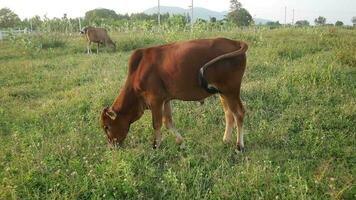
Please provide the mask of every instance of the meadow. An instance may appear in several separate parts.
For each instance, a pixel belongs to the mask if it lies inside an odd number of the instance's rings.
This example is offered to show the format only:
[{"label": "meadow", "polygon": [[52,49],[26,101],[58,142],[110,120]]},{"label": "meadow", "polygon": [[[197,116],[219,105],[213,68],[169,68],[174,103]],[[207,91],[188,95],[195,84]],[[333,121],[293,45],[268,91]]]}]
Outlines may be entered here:
[{"label": "meadow", "polygon": [[[286,28],[282,29],[237,30],[226,32],[186,32],[142,33],[138,32],[122,33],[110,33],[117,44],[117,51],[113,52],[105,49],[97,54],[87,55],[85,38],[77,35],[35,33],[31,36],[12,37],[0,43],[0,199],[356,199],[356,148],[356,29],[328,28]],[[244,128],[246,150],[243,154],[234,152],[234,144],[226,145],[222,141],[225,126],[223,112],[218,96],[207,98],[204,105],[193,102],[173,101],[173,118],[175,125],[185,139],[184,149],[176,146],[173,135],[163,128],[163,140],[160,149],[154,150],[151,145],[152,129],[150,112],[146,111],[143,117],[132,125],[123,148],[111,150],[107,147],[105,135],[99,126],[99,114],[103,107],[110,106],[126,79],[128,58],[133,49],[176,41],[217,36],[247,41],[249,45],[247,55],[248,61],[242,87],[242,99],[246,109]]]}]

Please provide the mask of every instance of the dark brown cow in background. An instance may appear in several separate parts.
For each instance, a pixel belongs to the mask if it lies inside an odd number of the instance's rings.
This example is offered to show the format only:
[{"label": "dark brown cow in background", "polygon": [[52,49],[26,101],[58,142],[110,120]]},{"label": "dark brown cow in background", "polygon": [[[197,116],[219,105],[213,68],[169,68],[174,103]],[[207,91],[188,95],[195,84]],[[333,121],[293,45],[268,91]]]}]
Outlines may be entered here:
[{"label": "dark brown cow in background", "polygon": [[99,51],[99,46],[100,44],[104,44],[106,46],[111,46],[114,50],[116,47],[116,46],[114,42],[112,41],[107,32],[106,29],[102,28],[89,27],[85,27],[82,31],[80,31],[81,34],[85,34],[86,37],[88,42],[87,49],[87,54],[92,53],[91,50],[91,44],[93,43],[97,43],[97,54]]},{"label": "dark brown cow in background", "polygon": [[128,133],[130,125],[141,117],[146,108],[151,109],[154,132],[154,147],[159,147],[161,140],[161,134],[160,130],[163,122],[169,130],[176,134],[176,143],[182,143],[183,139],[179,133],[173,127],[170,103],[170,100],[176,99],[186,101],[201,101],[215,93],[219,93],[225,114],[226,126],[223,142],[228,143],[231,141],[231,134],[235,124],[237,127],[237,148],[242,151],[244,146],[242,128],[244,113],[244,109],[240,97],[240,87],[246,64],[246,57],[245,53],[248,48],[247,44],[241,41],[235,41],[224,38],[219,38],[215,39],[203,39],[184,42],[180,42],[148,48],[139,49],[133,52],[129,61],[129,67],[127,79],[124,86],[110,108],[106,106],[101,113],[100,123],[106,134],[109,143],[113,145],[121,144],[126,137]]}]

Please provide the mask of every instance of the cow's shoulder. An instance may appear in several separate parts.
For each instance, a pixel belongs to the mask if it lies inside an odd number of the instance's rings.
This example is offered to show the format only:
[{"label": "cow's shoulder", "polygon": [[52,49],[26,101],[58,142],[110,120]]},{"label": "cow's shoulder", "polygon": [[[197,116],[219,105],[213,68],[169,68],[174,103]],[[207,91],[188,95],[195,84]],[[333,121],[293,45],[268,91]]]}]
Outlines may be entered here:
[{"label": "cow's shoulder", "polygon": [[129,71],[128,69],[129,74],[131,74],[135,72],[139,66],[141,61],[143,57],[144,51],[146,49],[137,49],[135,50],[134,50],[129,59]]},{"label": "cow's shoulder", "polygon": [[[155,65],[169,50],[168,47],[172,44],[167,44],[169,45],[163,45],[150,47],[146,48],[142,48],[134,50],[130,57],[129,62],[129,74],[131,74],[136,71],[139,67],[143,67],[147,68]],[[139,64],[144,61],[144,65]]]}]

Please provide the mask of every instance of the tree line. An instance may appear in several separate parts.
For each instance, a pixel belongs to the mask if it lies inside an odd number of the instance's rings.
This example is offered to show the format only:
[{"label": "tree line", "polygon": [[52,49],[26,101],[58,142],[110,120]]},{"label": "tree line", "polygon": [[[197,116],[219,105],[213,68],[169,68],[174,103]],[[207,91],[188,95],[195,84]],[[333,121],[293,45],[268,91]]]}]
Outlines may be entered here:
[{"label": "tree line", "polygon": [[[41,17],[37,15],[32,17],[21,20],[18,15],[8,8],[2,8],[0,11],[0,28],[5,29],[9,28],[26,29],[33,31],[46,31],[69,32],[77,32],[81,27],[88,26],[98,26],[121,31],[126,30],[133,30],[137,29],[146,30],[151,30],[157,28],[158,20],[158,14],[132,13],[134,14],[118,14],[113,10],[102,8],[91,10],[86,12],[84,17],[70,18],[69,19],[65,13],[60,19],[56,17],[51,19],[46,16]],[[254,25],[254,21],[251,15],[247,9],[243,8],[242,4],[237,0],[230,0],[230,10],[223,20],[218,20],[213,17],[208,20],[198,19],[194,21],[194,26],[197,28],[210,29],[216,29],[224,27],[242,27]],[[171,15],[168,13],[160,14],[161,24],[163,29],[189,29],[191,21],[189,14]],[[325,17],[320,16],[314,20],[315,25],[319,26],[324,25],[334,25],[332,24],[327,24]],[[300,20],[295,23],[296,26],[311,26],[308,20]],[[274,27],[278,27],[282,25],[277,21],[275,22],[267,22],[265,26]],[[338,21],[334,24],[337,26],[343,26],[344,22]],[[356,26],[356,15],[351,20],[354,26]]]},{"label": "tree line", "polygon": [[[74,32],[85,26],[98,26],[118,30],[130,30],[139,29],[150,30],[157,28],[158,20],[158,14],[151,14],[151,15],[143,13],[125,14],[118,14],[113,10],[102,8],[91,10],[86,12],[84,17],[70,18],[65,14],[60,18],[57,17],[50,19],[47,16],[41,17],[37,15],[33,17],[21,20],[16,13],[7,8],[0,9],[0,28],[4,29],[9,28],[27,29],[35,31],[39,30],[44,31]],[[194,22],[194,27],[199,28],[221,28],[221,26],[236,27],[250,26],[254,23],[251,15],[242,5],[238,0],[230,0],[230,11],[225,19],[219,20],[213,17],[208,20],[200,19],[196,19]],[[190,25],[192,22],[188,13],[176,15],[171,15],[167,13],[162,13],[160,17],[161,24],[163,29],[190,29]]]}]

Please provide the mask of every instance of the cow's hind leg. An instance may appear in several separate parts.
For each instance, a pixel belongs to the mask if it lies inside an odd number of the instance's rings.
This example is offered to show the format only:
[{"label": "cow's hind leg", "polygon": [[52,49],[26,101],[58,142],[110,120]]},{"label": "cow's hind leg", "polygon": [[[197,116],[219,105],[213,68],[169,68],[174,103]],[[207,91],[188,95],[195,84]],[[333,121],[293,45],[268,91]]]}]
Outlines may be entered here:
[{"label": "cow's hind leg", "polygon": [[243,124],[244,113],[244,109],[239,95],[233,95],[229,94],[231,95],[223,95],[223,98],[226,102],[229,108],[229,109],[232,113],[236,123],[237,129],[237,139],[236,144],[237,148],[239,151],[243,151],[244,147],[243,134],[242,128]]},{"label": "cow's hind leg", "polygon": [[99,47],[100,43],[98,41],[97,46],[97,55],[99,52]]},{"label": "cow's hind leg", "polygon": [[168,130],[174,134],[176,138],[175,140],[177,144],[181,144],[183,141],[183,139],[180,133],[174,128],[172,118],[172,113],[170,103],[168,100],[164,105],[163,119],[162,117],[163,122]]},{"label": "cow's hind leg", "polygon": [[234,126],[234,122],[235,122],[233,114],[230,110],[228,104],[225,99],[221,96],[220,97],[221,103],[222,103],[225,115],[225,130],[223,140],[226,144],[231,142],[231,138],[232,132]]}]

